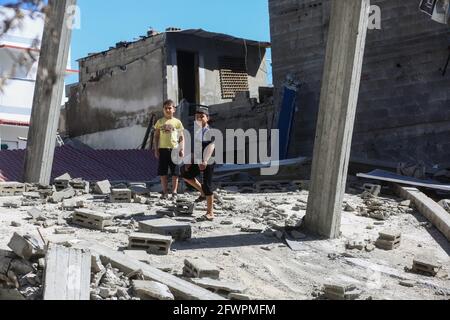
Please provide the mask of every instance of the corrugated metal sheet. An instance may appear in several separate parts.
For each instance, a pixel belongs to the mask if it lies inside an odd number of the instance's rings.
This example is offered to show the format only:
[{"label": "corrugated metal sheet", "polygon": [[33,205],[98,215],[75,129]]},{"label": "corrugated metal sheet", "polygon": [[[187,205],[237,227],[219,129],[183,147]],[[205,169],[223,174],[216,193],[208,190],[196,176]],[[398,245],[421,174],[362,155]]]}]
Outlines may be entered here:
[{"label": "corrugated metal sheet", "polygon": [[[97,181],[107,179],[111,181],[149,181],[154,179],[157,175],[157,161],[152,152],[145,150],[79,150],[69,146],[56,148],[52,173],[52,180],[57,177],[65,173],[69,173],[74,178],[82,178],[89,181]],[[18,150],[14,151],[0,151],[0,175],[4,176],[6,181],[21,181],[23,173],[25,150]]]}]

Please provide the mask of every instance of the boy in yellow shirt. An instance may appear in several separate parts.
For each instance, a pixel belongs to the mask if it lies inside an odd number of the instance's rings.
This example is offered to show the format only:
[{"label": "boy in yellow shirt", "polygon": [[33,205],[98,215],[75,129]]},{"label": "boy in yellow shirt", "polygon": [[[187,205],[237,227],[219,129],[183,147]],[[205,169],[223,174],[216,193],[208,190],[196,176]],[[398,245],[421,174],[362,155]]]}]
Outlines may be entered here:
[{"label": "boy in yellow shirt", "polygon": [[158,175],[160,175],[163,192],[161,199],[168,199],[168,178],[169,168],[172,178],[172,199],[175,200],[177,196],[178,188],[178,183],[180,174],[180,170],[179,166],[175,164],[172,158],[172,153],[176,148],[178,151],[178,156],[182,158],[184,157],[184,128],[181,121],[175,118],[174,115],[176,111],[174,102],[171,100],[167,100],[163,106],[164,118],[160,119],[154,126],[155,132],[154,140],[155,150],[155,157],[159,160]]}]

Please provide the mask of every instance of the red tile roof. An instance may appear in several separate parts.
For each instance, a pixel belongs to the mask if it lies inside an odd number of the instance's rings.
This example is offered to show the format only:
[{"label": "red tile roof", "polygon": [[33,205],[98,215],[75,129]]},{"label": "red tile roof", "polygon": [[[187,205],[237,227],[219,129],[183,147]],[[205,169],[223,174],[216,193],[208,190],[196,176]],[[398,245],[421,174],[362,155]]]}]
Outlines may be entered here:
[{"label": "red tile roof", "polygon": [[[157,175],[157,161],[152,152],[145,150],[79,150],[69,146],[63,146],[55,150],[54,160],[52,174],[52,180],[57,177],[65,173],[69,173],[72,178],[82,178],[88,181],[98,181],[107,179],[111,181],[149,181],[154,179]],[[11,151],[5,150],[0,152],[0,179],[2,175],[6,181],[22,181],[23,169],[25,150],[21,150]]]}]

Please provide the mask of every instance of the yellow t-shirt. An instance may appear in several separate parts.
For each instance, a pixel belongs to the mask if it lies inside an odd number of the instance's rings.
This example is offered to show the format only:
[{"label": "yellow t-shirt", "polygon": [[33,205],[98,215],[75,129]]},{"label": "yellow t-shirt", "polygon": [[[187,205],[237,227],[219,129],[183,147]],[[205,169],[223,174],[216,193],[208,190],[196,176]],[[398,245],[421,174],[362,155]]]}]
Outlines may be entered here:
[{"label": "yellow t-shirt", "polygon": [[162,118],[156,123],[154,127],[156,130],[160,130],[160,134],[159,149],[174,149],[178,147],[180,134],[184,129],[183,125],[181,121],[175,118],[170,119]]}]

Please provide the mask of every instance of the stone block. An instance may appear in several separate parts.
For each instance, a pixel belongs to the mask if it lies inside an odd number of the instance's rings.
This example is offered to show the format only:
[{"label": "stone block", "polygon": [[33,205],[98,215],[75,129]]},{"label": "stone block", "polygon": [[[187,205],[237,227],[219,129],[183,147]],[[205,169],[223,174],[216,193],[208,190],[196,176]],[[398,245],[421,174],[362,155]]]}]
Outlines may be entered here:
[{"label": "stone block", "polygon": [[160,255],[166,255],[169,253],[172,242],[172,237],[158,234],[134,233],[129,236],[129,244],[128,248],[131,250],[146,250],[148,253]]},{"label": "stone block", "polygon": [[86,228],[99,230],[103,230],[104,228],[113,224],[113,218],[111,215],[86,209],[76,209],[72,217],[72,223]]},{"label": "stone block", "polygon": [[18,256],[26,260],[30,260],[32,258],[40,258],[45,256],[45,244],[40,240],[30,235],[25,235],[23,236],[15,232],[14,234],[9,243],[8,242],[8,247]]},{"label": "stone block", "polygon": [[103,195],[107,195],[111,193],[111,185],[108,179],[103,181],[100,181],[95,183],[94,189],[95,193]]},{"label": "stone block", "polygon": [[189,258],[184,261],[183,275],[187,277],[200,278],[204,278],[219,279],[220,271],[217,267],[206,260],[202,258]]},{"label": "stone block", "polygon": [[396,230],[386,229],[388,230],[383,230],[383,231],[379,233],[379,239],[391,241],[396,241],[401,239],[401,232],[400,232]]},{"label": "stone block", "polygon": [[149,281],[133,280],[132,283],[133,289],[137,296],[143,300],[155,300],[153,299],[161,300],[170,301],[175,299],[168,286],[165,285],[158,282],[153,281]]},{"label": "stone block", "polygon": [[179,241],[190,239],[192,235],[192,229],[189,223],[175,221],[167,218],[163,218],[161,219],[151,220],[139,222],[139,231],[145,233],[150,233],[163,235],[170,236],[175,240],[181,240]]}]

